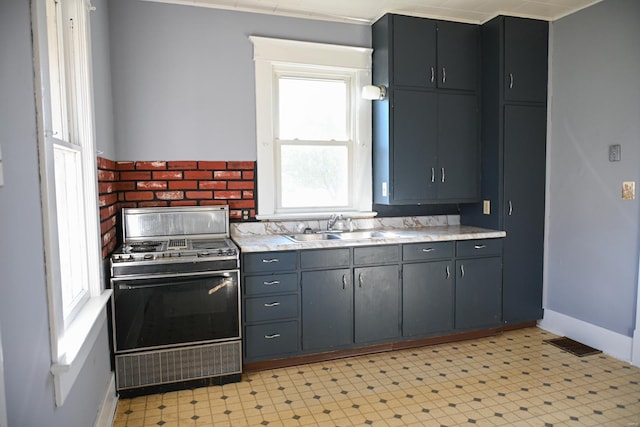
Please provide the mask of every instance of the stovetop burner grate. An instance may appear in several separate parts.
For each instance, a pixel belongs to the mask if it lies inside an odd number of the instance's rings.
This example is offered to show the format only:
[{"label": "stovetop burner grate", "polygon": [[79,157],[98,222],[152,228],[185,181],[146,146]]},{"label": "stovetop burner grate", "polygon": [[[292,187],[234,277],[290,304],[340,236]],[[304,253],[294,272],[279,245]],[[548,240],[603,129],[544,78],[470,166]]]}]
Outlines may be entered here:
[{"label": "stovetop burner grate", "polygon": [[169,249],[186,249],[187,247],[187,243],[186,239],[182,238],[183,239],[170,239],[167,247]]}]

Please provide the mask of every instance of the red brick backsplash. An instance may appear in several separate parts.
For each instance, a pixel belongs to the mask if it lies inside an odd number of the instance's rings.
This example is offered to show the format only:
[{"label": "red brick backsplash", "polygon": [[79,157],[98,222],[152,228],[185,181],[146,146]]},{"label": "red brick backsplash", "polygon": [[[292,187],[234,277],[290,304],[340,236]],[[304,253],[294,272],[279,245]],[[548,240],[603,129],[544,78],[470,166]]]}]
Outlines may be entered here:
[{"label": "red brick backsplash", "polygon": [[[121,208],[128,207],[197,206],[229,204],[230,221],[254,220],[256,204],[255,197],[255,173],[256,163],[252,161],[123,161],[115,162],[98,156],[98,184],[99,188],[101,227],[103,242],[103,258],[109,256],[118,244],[117,225]],[[243,217],[243,211],[248,211],[248,217]]]},{"label": "red brick backsplash", "polygon": [[100,214],[100,221],[102,252],[103,259],[106,259],[114,250],[118,244],[118,238],[116,225],[118,221],[117,216],[119,212],[119,199],[118,194],[119,190],[118,179],[118,175],[115,162],[104,158],[97,157],[98,179],[99,204]]}]

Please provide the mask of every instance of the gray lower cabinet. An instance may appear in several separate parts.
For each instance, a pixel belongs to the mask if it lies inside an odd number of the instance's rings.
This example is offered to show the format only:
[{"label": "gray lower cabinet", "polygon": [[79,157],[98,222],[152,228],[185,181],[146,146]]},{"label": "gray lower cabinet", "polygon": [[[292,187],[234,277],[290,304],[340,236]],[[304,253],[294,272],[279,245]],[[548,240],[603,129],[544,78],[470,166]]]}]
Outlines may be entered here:
[{"label": "gray lower cabinet", "polygon": [[243,299],[244,349],[245,361],[254,361],[295,355],[300,351],[299,338],[299,301],[297,263],[297,251],[285,251],[283,252],[257,253],[245,254],[242,259],[243,273]]},{"label": "gray lower cabinet", "polygon": [[400,298],[399,269],[398,265],[389,265],[354,268],[354,308],[355,312],[354,321],[355,343],[365,343],[382,341],[397,338],[400,334]]},{"label": "gray lower cabinet", "polygon": [[403,284],[402,333],[403,337],[411,337],[429,335],[453,330],[454,289],[453,266],[452,260],[425,262],[404,265],[402,279]]},{"label": "gray lower cabinet", "polygon": [[455,328],[463,330],[488,328],[500,326],[502,317],[502,239],[488,239],[484,240],[474,240],[457,242],[455,268]]},{"label": "gray lower cabinet", "polygon": [[304,351],[311,350],[326,350],[351,344],[353,340],[353,289],[350,269],[307,271],[301,273],[302,325],[302,347]]}]

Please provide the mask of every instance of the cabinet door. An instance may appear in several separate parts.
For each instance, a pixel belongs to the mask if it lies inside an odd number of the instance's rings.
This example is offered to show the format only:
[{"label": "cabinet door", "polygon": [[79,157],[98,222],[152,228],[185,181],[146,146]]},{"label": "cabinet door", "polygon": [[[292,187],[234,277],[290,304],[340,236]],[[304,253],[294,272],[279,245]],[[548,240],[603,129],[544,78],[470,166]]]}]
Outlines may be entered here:
[{"label": "cabinet door", "polygon": [[374,342],[398,337],[400,329],[400,294],[398,265],[380,266],[362,268],[355,268],[354,272],[355,342],[360,343]]},{"label": "cabinet door", "polygon": [[437,84],[438,88],[475,91],[477,87],[479,63],[479,39],[480,29],[478,25],[439,21],[437,25]]},{"label": "cabinet door", "polygon": [[475,329],[499,326],[501,321],[502,259],[497,257],[489,258],[467,259],[456,260],[455,323],[456,329]]},{"label": "cabinet door", "polygon": [[436,189],[437,123],[437,97],[436,93],[404,90],[393,90],[393,133],[392,172],[393,180],[391,184],[394,203],[415,203],[436,198]]},{"label": "cabinet door", "polygon": [[504,92],[505,100],[514,101],[546,102],[548,63],[548,25],[547,21],[542,21],[511,17],[506,17],[505,21],[504,64]]},{"label": "cabinet door", "polygon": [[394,85],[428,88],[435,88],[436,72],[436,22],[428,19],[396,15],[393,18],[393,81]]},{"label": "cabinet door", "polygon": [[453,330],[453,301],[454,293],[453,266],[451,261],[440,261],[424,263],[408,264],[403,265],[402,296],[402,336],[407,337],[424,335]]},{"label": "cabinet door", "polygon": [[443,201],[471,201],[479,199],[479,129],[478,125],[479,117],[478,101],[476,95],[462,94],[438,94],[438,167],[436,173],[438,200]]},{"label": "cabinet door", "polygon": [[504,243],[504,264],[503,319],[505,323],[514,323],[534,320],[542,318],[542,300],[545,186],[546,130],[546,109],[542,107],[520,106],[505,106],[504,155],[504,193],[505,197],[504,228],[507,233]]},{"label": "cabinet door", "polygon": [[353,307],[353,290],[351,278],[351,271],[347,268],[337,270],[330,270],[303,272],[301,284],[302,302],[302,344],[303,350],[321,350],[351,344],[353,340]]}]

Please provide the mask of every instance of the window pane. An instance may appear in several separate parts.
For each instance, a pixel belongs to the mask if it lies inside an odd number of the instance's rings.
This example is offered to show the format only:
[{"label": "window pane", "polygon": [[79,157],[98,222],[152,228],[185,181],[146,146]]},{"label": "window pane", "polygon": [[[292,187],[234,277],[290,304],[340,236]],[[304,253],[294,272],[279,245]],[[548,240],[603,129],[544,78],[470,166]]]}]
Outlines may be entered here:
[{"label": "window pane", "polygon": [[82,197],[83,193],[81,177],[81,152],[58,146],[54,146],[54,160],[57,215],[57,222],[63,309],[63,317],[66,318],[73,313],[74,308],[85,296],[88,290],[88,279],[86,267],[86,243]]},{"label": "window pane", "polygon": [[347,111],[348,103],[347,90],[348,86],[346,80],[315,79],[284,77],[279,77],[279,139],[284,140],[336,140],[343,141],[348,139]]},{"label": "window pane", "polygon": [[286,208],[317,207],[343,207],[348,205],[349,181],[349,154],[346,146],[282,145],[281,150],[281,207]]}]

